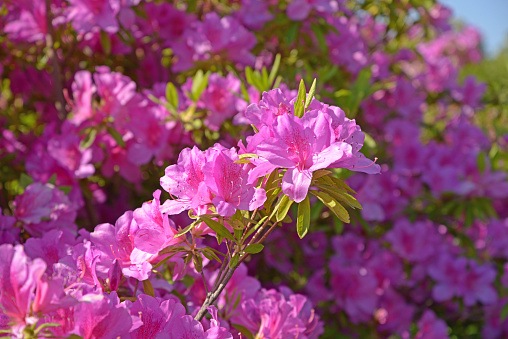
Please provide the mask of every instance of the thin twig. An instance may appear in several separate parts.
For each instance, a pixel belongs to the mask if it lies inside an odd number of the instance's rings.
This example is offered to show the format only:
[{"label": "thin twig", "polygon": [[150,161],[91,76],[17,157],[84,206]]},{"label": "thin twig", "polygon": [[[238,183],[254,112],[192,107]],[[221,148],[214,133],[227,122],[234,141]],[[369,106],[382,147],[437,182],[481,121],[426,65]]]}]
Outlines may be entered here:
[{"label": "thin twig", "polygon": [[194,319],[198,321],[201,321],[207,311],[207,307],[211,306],[215,301],[224,289],[226,285],[229,281],[233,275],[238,265],[236,265],[236,266],[229,270],[226,275],[223,282],[220,283],[215,291],[212,292],[205,300],[199,311],[195,317]]}]

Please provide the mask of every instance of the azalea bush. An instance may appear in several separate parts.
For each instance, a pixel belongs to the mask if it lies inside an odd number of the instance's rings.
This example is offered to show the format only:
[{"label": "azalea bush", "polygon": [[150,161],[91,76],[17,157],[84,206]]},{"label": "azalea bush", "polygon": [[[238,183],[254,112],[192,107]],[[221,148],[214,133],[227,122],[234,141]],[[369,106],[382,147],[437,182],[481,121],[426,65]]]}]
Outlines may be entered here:
[{"label": "azalea bush", "polygon": [[503,61],[482,61],[481,38],[475,28],[451,24],[451,10],[433,0],[269,0],[214,1],[71,0],[3,1],[1,6],[0,161],[0,336],[18,338],[380,338],[502,338],[508,336],[508,179],[508,131],[506,127],[506,86],[496,69]]}]

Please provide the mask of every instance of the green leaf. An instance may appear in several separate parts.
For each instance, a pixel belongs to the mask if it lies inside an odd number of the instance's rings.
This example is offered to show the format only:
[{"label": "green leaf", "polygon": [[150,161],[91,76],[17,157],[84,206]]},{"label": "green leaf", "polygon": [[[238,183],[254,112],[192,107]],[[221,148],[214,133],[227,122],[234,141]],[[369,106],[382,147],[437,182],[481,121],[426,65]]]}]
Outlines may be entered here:
[{"label": "green leaf", "polygon": [[169,104],[176,110],[178,109],[179,102],[178,95],[176,88],[173,83],[169,82],[168,83],[166,87],[166,99]]},{"label": "green leaf", "polygon": [[341,221],[335,218],[334,219],[334,223],[335,233],[341,235],[344,228],[344,223]]},{"label": "green leaf", "polygon": [[197,255],[193,255],[192,258],[194,265],[194,267],[198,273],[201,273],[202,269],[202,259],[200,255],[198,253]]},{"label": "green leaf", "polygon": [[349,223],[350,221],[349,215],[346,209],[339,203],[327,194],[323,192],[311,190],[310,192],[320,199],[340,220],[346,223]]},{"label": "green leaf", "polygon": [[507,319],[508,315],[508,301],[503,307],[501,311],[500,318],[501,322],[503,322]]},{"label": "green leaf", "polygon": [[193,80],[191,88],[191,97],[194,102],[198,101],[202,93],[207,86],[208,84],[208,78],[210,74],[210,72],[208,72],[204,74],[202,70],[198,70],[193,79]]},{"label": "green leaf", "polygon": [[208,259],[212,261],[212,260],[216,260],[220,263],[222,263],[222,262],[218,256],[212,251],[208,248],[205,248],[201,250],[201,253]]},{"label": "green leaf", "polygon": [[256,231],[268,218],[268,216],[265,216],[261,219],[260,219],[258,223],[248,231],[245,238],[249,237],[252,233]]},{"label": "green leaf", "polygon": [[97,133],[97,129],[93,128],[90,128],[87,133],[85,137],[80,143],[79,148],[83,150],[88,148],[92,145],[96,138]]},{"label": "green leaf", "polygon": [[328,45],[325,38],[325,35],[322,29],[322,26],[316,23],[312,23],[311,25],[311,29],[313,32],[317,40],[319,48],[320,48],[323,53],[323,54],[327,55],[328,53]]},{"label": "green leaf", "polygon": [[365,135],[364,145],[372,149],[376,148],[376,144],[377,145],[375,141],[368,133],[364,133]]},{"label": "green leaf", "polygon": [[200,222],[201,222],[201,219],[199,219],[195,221],[194,222],[187,226],[177,234],[173,237],[176,238],[177,238],[189,232],[193,228]]},{"label": "green leaf", "polygon": [[225,228],[225,226],[209,217],[205,216],[201,216],[201,219],[214,231],[219,235],[228,239],[232,241],[236,241],[233,235]]},{"label": "green leaf", "polygon": [[313,97],[314,97],[316,87],[316,83],[317,79],[314,79],[313,83],[312,84],[308,94],[306,98],[305,105],[305,111],[307,110],[311,102]]},{"label": "green leaf", "polygon": [[266,67],[263,67],[262,70],[261,82],[264,90],[266,91],[270,89],[271,82],[270,84],[269,82],[269,78],[268,73]]},{"label": "green leaf", "polygon": [[47,182],[48,183],[54,185],[56,184],[57,175],[56,174],[57,173],[53,174]]},{"label": "green leaf", "polygon": [[253,71],[251,67],[247,66],[246,68],[245,66],[245,75],[246,79],[249,84],[254,85],[253,82]]},{"label": "green leaf", "polygon": [[154,293],[154,289],[149,279],[145,279],[147,280],[143,280],[143,287],[144,293],[153,297],[155,296]]},{"label": "green leaf", "polygon": [[242,153],[244,154],[240,154],[239,157],[240,159],[251,158],[258,158],[258,155],[254,153]]},{"label": "green leaf", "polygon": [[249,245],[246,249],[245,247],[244,252],[254,254],[258,253],[262,251],[264,247],[264,245],[257,243]]},{"label": "green leaf", "polygon": [[324,176],[334,173],[328,170],[320,169],[321,170],[314,171],[313,174],[313,178],[314,180]]},{"label": "green leaf", "polygon": [[107,130],[109,134],[113,137],[117,144],[121,147],[125,147],[125,143],[123,139],[121,134],[114,128],[110,126],[107,126]]},{"label": "green leaf", "polygon": [[479,152],[477,158],[477,165],[480,172],[480,173],[484,173],[485,172],[486,164],[485,155],[483,152]]},{"label": "green leaf", "polygon": [[356,192],[349,187],[344,181],[334,176],[326,176],[319,179],[329,180],[332,182],[332,186],[335,186],[349,192],[353,194],[356,194]]},{"label": "green leaf", "polygon": [[290,200],[288,196],[287,195],[283,195],[278,205],[276,219],[279,222],[285,219],[286,216],[290,208],[294,201]]},{"label": "green leaf", "polygon": [[278,53],[275,57],[274,62],[272,67],[268,78],[269,86],[272,86],[275,79],[277,75],[280,65],[281,59],[281,55]]},{"label": "green leaf", "polygon": [[24,173],[23,173],[20,175],[19,184],[23,189],[26,189],[29,185],[33,183],[34,181],[31,177]]},{"label": "green leaf", "polygon": [[231,259],[229,263],[229,267],[231,268],[235,268],[237,265],[239,261],[239,257],[238,255],[234,255]]},{"label": "green leaf", "polygon": [[299,237],[302,238],[306,235],[310,227],[310,205],[309,198],[308,196],[298,205],[297,224],[297,232]]},{"label": "green leaf", "polygon": [[72,189],[72,186],[67,186],[63,185],[65,186],[58,186],[57,188],[65,194],[68,195]]},{"label": "green leaf", "polygon": [[317,185],[317,186],[320,190],[324,191],[332,197],[337,200],[339,200],[348,204],[351,208],[362,209],[363,209],[361,205],[354,197],[343,191],[329,186],[321,185]]},{"label": "green leaf", "polygon": [[238,229],[234,228],[234,234],[235,238],[239,241],[241,240],[243,234],[243,230],[242,229]]},{"label": "green leaf", "polygon": [[289,28],[287,31],[286,36],[286,44],[290,45],[291,44],[294,42],[297,36],[299,25],[299,23],[298,22],[294,22]]},{"label": "green leaf", "polygon": [[[277,198],[280,192],[281,192],[281,188],[276,188],[269,192],[267,192],[267,199],[264,204],[264,206],[267,212],[270,211],[274,202]],[[273,213],[270,217],[270,220],[273,216]],[[270,196],[269,194],[270,192]]]},{"label": "green leaf", "polygon": [[246,159],[238,160],[234,161],[234,163],[244,164],[247,163],[251,163],[251,162],[247,157]]},{"label": "green leaf", "polygon": [[58,327],[62,326],[61,324],[57,323],[45,323],[41,325],[33,332],[37,335],[36,336],[43,330],[47,328],[54,327]]},{"label": "green leaf", "polygon": [[297,98],[294,104],[294,110],[295,116],[300,117],[300,118],[303,116],[304,112],[304,104],[306,97],[306,90],[305,85],[303,79],[300,82]]},{"label": "green leaf", "polygon": [[111,40],[109,36],[109,34],[104,31],[101,30],[100,35],[100,42],[105,54],[109,55],[111,52]]},{"label": "green leaf", "polygon": [[71,334],[70,336],[66,337],[66,339],[82,339],[84,338],[80,336],[75,334]]}]

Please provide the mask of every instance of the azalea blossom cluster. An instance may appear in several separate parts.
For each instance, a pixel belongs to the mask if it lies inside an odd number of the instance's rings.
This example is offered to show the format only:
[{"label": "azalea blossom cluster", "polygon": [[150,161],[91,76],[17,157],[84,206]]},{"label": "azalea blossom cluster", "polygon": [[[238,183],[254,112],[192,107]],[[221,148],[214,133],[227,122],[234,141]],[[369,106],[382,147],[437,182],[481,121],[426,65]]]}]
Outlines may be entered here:
[{"label": "azalea blossom cluster", "polygon": [[484,99],[497,89],[468,74],[468,64],[482,61],[479,33],[473,27],[453,28],[450,10],[436,1],[271,0],[207,1],[34,0],[5,2],[0,13],[2,56],[0,64],[0,188],[0,336],[33,338],[46,336],[96,338],[137,337],[264,338],[371,337],[430,338],[467,337],[502,338],[508,335],[506,312],[508,277],[507,261],[508,135],[501,118],[494,129],[483,123],[503,110]]},{"label": "azalea blossom cluster", "polygon": [[[236,212],[271,209],[270,203],[266,205],[268,176],[280,176],[280,202],[274,211],[280,210],[283,198],[299,203],[308,198],[314,172],[328,168],[346,168],[375,173],[381,168],[360,154],[364,136],[355,121],[347,119],[341,109],[312,100],[301,118],[291,113],[289,106],[296,106],[277,89],[264,93],[260,103],[249,106],[245,113],[247,119],[263,118],[258,133],[248,138],[245,146],[240,142],[240,155],[248,155],[252,160],[242,164],[236,148],[229,149],[217,144],[205,151],[187,148],[181,152],[177,164],[167,167],[160,184],[173,197],[160,204],[161,190],[154,191],[152,200],[136,210],[125,212],[113,225],[106,223],[97,225],[92,233],[81,230],[77,235],[74,223],[76,213],[66,195],[52,184],[32,183],[14,202],[14,216],[2,216],[3,242],[16,243],[15,223],[21,223],[23,230],[32,236],[24,245],[1,245],[7,259],[2,264],[2,308],[5,332],[14,335],[48,333],[59,335],[75,334],[88,338],[101,336],[114,337],[128,334],[132,337],[142,337],[148,333],[162,336],[169,333],[177,337],[187,332],[201,338],[230,338],[235,327],[268,336],[283,337],[290,335],[315,338],[324,330],[307,297],[294,294],[287,288],[280,291],[260,289],[258,280],[247,276],[246,267],[232,264],[234,256],[229,259],[231,277],[221,278],[222,271],[203,269],[216,254],[198,245],[203,235],[210,234],[222,242],[221,237],[235,240],[227,228],[216,221],[195,222],[185,229],[192,232],[192,242],[188,241],[184,231],[178,233],[176,223],[168,217],[189,210],[198,216],[225,217],[232,226]],[[226,294],[219,302],[221,319],[213,305],[207,308],[213,318],[200,323],[185,312],[197,312],[203,300],[199,273],[203,274],[203,283],[213,285],[219,278],[224,279]],[[186,276],[194,276],[194,284],[188,291],[179,291],[178,295],[188,295],[187,310],[172,293],[186,286],[175,282]],[[260,246],[260,241],[253,243],[265,223],[248,244]],[[160,277],[169,273],[173,284]],[[248,236],[240,229],[241,240]],[[285,317],[275,326],[275,319]],[[143,291],[137,287],[142,281]],[[250,252],[248,246],[241,251]],[[125,301],[120,302],[118,292]],[[189,266],[190,257],[194,267]]]}]

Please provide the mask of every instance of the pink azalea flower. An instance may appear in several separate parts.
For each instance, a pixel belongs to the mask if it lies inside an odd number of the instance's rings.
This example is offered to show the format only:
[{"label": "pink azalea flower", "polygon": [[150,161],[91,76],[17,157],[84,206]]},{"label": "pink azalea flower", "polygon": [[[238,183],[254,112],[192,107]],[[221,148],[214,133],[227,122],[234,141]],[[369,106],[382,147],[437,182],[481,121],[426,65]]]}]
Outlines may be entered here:
[{"label": "pink azalea flower", "polygon": [[1,215],[3,214],[0,210],[0,245],[5,244],[13,244],[19,241],[20,229],[13,226],[16,222],[16,218],[12,216]]},{"label": "pink azalea flower", "polygon": [[212,155],[212,150],[200,151],[195,145],[192,149],[186,148],[180,152],[177,164],[169,166],[165,169],[165,174],[160,180],[161,186],[174,197],[178,199],[172,200],[167,200],[161,208],[162,212],[170,214],[178,214],[185,210],[192,209],[197,209],[197,214],[201,210],[206,210],[205,204],[211,203],[212,196],[204,181],[203,167],[207,161]]},{"label": "pink azalea flower", "polygon": [[152,35],[155,31],[163,41],[163,46],[167,47],[180,38],[187,27],[191,26],[192,22],[196,20],[194,16],[186,13],[185,11],[175,9],[173,5],[169,3],[158,3],[148,2],[143,4],[147,15],[146,20],[138,16],[136,20],[140,21],[142,31],[147,35]]},{"label": "pink azalea flower", "polygon": [[323,326],[313,311],[309,302],[306,297],[296,294],[292,294],[289,290],[284,293],[280,293],[275,290],[269,290],[261,289],[254,297],[245,301],[240,304],[241,310],[238,315],[232,318],[230,322],[242,325],[254,334],[255,337],[280,339],[287,338],[318,338],[323,332]]},{"label": "pink azalea flower", "polygon": [[237,209],[251,211],[262,206],[266,199],[266,192],[260,188],[255,188],[252,184],[248,183],[248,172],[251,167],[247,164],[234,163],[239,159],[235,148],[227,149],[216,146],[212,150],[213,154],[209,160],[203,167],[204,181],[209,189],[215,196],[212,200],[218,214],[227,217],[232,216]]},{"label": "pink azalea flower", "polygon": [[414,307],[406,303],[403,297],[389,288],[383,295],[380,300],[379,307],[374,313],[374,317],[380,325],[378,327],[380,331],[388,331],[391,333],[396,333],[401,335],[408,334],[410,329],[413,318],[413,315],[415,311]]},{"label": "pink azalea flower", "polygon": [[347,313],[353,323],[356,323],[368,321],[373,315],[379,298],[376,294],[377,280],[366,268],[356,266],[352,267],[342,267],[339,263],[335,263],[335,260],[330,260],[330,268],[332,275],[330,281],[336,300],[337,305]]},{"label": "pink azalea flower", "polygon": [[109,295],[105,293],[101,300],[93,302],[83,302],[74,308],[74,317],[75,327],[72,333],[79,335],[84,339],[93,339],[97,338],[112,339],[128,335],[133,325],[133,319],[126,308],[119,304],[119,299],[115,291]]},{"label": "pink azalea flower", "polygon": [[171,327],[175,326],[176,323],[180,321],[181,317],[185,315],[185,310],[184,306],[172,299],[170,300],[163,300],[146,295],[139,295],[134,303],[130,304],[130,301],[127,306],[132,316],[138,316],[143,324],[129,334],[131,339],[146,339],[167,338],[169,333],[171,333]]},{"label": "pink azalea flower", "polygon": [[109,267],[116,258],[122,269],[123,274],[128,277],[133,277],[139,280],[147,280],[150,274],[152,266],[147,260],[154,255],[136,248],[134,244],[134,239],[139,227],[133,217],[133,212],[127,210],[117,221],[114,226],[110,224],[104,224],[98,225],[90,235],[91,241],[101,253],[100,264]]},{"label": "pink azalea flower", "polygon": [[77,207],[72,204],[64,193],[51,184],[33,183],[27,187],[24,193],[16,197],[14,204],[14,214],[16,218],[24,223],[23,227],[29,234],[40,237],[43,233],[53,229],[66,228],[74,231],[76,227],[74,223]]},{"label": "pink azalea flower", "polygon": [[73,98],[73,110],[71,118],[69,120],[75,125],[79,125],[86,120],[92,117],[93,113],[92,102],[92,95],[96,92],[96,88],[92,81],[92,76],[90,72],[86,71],[78,71],[74,76],[74,80],[71,86],[72,90]]},{"label": "pink azalea flower", "polygon": [[310,13],[312,9],[316,9],[318,12],[331,13],[335,13],[338,9],[338,2],[335,0],[292,0],[288,6],[286,11],[289,18],[296,21],[300,21],[306,19]]},{"label": "pink azalea flower", "polygon": [[[326,168],[335,162],[351,153],[351,147],[343,142],[335,142],[335,136],[328,117],[323,114],[319,114],[315,117],[305,116],[301,119],[291,114],[283,114],[277,118],[273,128],[273,137],[262,141],[257,147],[257,154],[268,161],[270,165],[266,167],[262,173],[256,173],[255,178],[269,173],[277,167],[288,168],[282,180],[282,192],[297,203],[303,201],[307,195],[312,178],[312,173],[317,170]],[[251,173],[249,180],[255,179]]]},{"label": "pink azalea flower", "polygon": [[7,33],[10,39],[21,41],[34,42],[40,40],[44,40],[47,33],[46,4],[45,0],[35,0],[31,1],[24,1],[6,2],[8,13],[5,26],[3,28],[4,32]]},{"label": "pink azalea flower", "polygon": [[39,258],[43,259],[46,263],[48,267],[46,273],[51,274],[52,270],[52,266],[67,255],[70,249],[75,243],[75,235],[70,231],[66,229],[61,229],[59,230],[52,230],[46,233],[40,238],[30,238],[25,242],[24,249],[27,255],[32,259]]},{"label": "pink azalea flower", "polygon": [[48,142],[48,153],[58,162],[60,166],[68,171],[76,178],[85,178],[95,174],[95,166],[91,163],[92,159],[92,151],[90,148],[83,150],[79,148],[80,140],[77,134],[70,132],[65,134],[52,137]]},{"label": "pink azalea flower", "polygon": [[271,127],[274,123],[277,117],[284,114],[293,114],[293,106],[280,89],[274,89],[267,92],[263,92],[262,99],[259,103],[249,105],[245,112],[245,117],[248,123],[255,125],[259,129],[264,126],[268,126]]},{"label": "pink azalea flower", "polygon": [[238,97],[241,92],[241,81],[231,73],[224,77],[214,73],[209,76],[208,85],[206,89],[203,92],[198,102],[198,107],[208,109],[209,113],[204,122],[206,126],[212,130],[218,131],[225,120],[231,118],[240,111],[244,110],[246,107],[246,102]]},{"label": "pink azalea flower", "polygon": [[241,21],[243,25],[249,29],[253,30],[257,30],[262,29],[265,22],[272,20],[274,16],[269,12],[267,3],[260,0],[241,0],[241,7],[239,11],[235,13],[235,16]]},{"label": "pink azalea flower", "polygon": [[98,27],[106,32],[115,33],[118,31],[119,27],[116,17],[119,11],[120,2],[117,0],[69,0],[69,6],[65,14],[66,14],[67,20],[71,22],[74,29],[79,33],[86,33],[92,31],[93,28]]},{"label": "pink azalea flower", "polygon": [[156,190],[153,195],[154,198],[151,203],[148,202],[143,204],[141,208],[136,209],[133,213],[134,220],[137,224],[139,228],[134,237],[134,246],[147,253],[157,254],[159,251],[167,246],[175,245],[184,240],[180,238],[173,239],[177,233],[174,222],[169,219],[167,215],[162,214],[160,210],[160,198],[161,190]]},{"label": "pink azalea flower", "polygon": [[422,317],[418,323],[419,330],[414,339],[448,339],[448,328],[446,323],[442,320],[436,317],[435,313],[430,310],[426,310]]},{"label": "pink azalea flower", "polygon": [[213,55],[224,55],[226,59],[245,66],[254,64],[255,58],[250,51],[256,44],[256,39],[253,33],[249,32],[246,28],[242,26],[238,20],[232,17],[220,17],[216,12],[210,12],[205,15],[203,21],[196,21],[187,28],[183,34],[182,41],[176,43],[171,46],[178,59],[173,68],[174,72],[182,71],[192,67],[193,62],[208,59]]},{"label": "pink azalea flower", "polygon": [[386,234],[386,238],[391,244],[393,250],[403,258],[412,262],[423,262],[430,258],[436,252],[435,244],[438,239],[435,233],[435,227],[429,223],[418,222],[411,224],[408,220],[400,219],[395,224],[393,228]]},{"label": "pink azalea flower", "polygon": [[46,270],[46,265],[42,259],[38,259],[31,260],[25,255],[22,245],[13,246],[8,244],[0,245],[0,275],[0,303],[5,314],[18,323],[24,323],[25,317],[29,314],[31,303],[34,299],[34,292],[37,284]]}]

